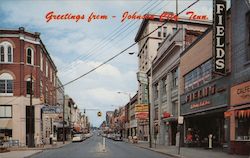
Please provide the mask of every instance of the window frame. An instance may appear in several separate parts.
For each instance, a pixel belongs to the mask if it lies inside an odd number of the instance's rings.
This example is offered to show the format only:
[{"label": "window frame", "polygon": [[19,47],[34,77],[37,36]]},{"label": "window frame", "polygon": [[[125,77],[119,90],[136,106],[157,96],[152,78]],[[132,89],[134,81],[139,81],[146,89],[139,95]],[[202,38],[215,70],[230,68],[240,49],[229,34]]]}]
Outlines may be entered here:
[{"label": "window frame", "polygon": [[[7,118],[12,118],[13,114],[13,112],[12,105],[0,105],[0,110],[2,106],[5,110],[4,111],[5,115],[3,116],[2,117],[0,113],[0,119]],[[10,116],[7,116],[6,113],[6,107],[10,107]],[[2,110],[1,109],[1,111],[2,111]]]},{"label": "window frame", "polygon": [[[11,43],[7,41],[4,41],[0,43],[0,63],[13,63],[13,47]],[[10,59],[9,61],[9,57],[10,55]]]},{"label": "window frame", "polygon": [[[30,47],[29,46],[26,50],[26,61],[27,65],[34,65],[34,50]],[[30,59],[31,57],[30,61],[31,59],[31,63],[28,63],[29,59],[28,61],[29,55],[28,54],[29,52],[27,51],[31,50],[31,54]]]},{"label": "window frame", "polygon": [[[0,96],[13,96],[14,90],[14,79],[12,75],[8,73],[2,73],[0,76],[0,81],[3,81],[3,87],[4,93],[1,93],[1,90],[0,92]],[[9,85],[11,85],[11,87],[9,90]],[[11,90],[11,92],[7,92],[10,90]],[[9,82],[11,83],[8,83]]]}]

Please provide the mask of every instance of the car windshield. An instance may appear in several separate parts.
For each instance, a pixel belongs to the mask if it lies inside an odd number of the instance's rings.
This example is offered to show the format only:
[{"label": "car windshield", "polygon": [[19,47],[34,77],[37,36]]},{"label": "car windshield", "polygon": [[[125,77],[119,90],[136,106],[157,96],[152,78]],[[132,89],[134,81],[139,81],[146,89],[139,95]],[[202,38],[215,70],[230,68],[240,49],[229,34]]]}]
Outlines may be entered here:
[{"label": "car windshield", "polygon": [[75,134],[74,137],[81,137],[81,134]]}]

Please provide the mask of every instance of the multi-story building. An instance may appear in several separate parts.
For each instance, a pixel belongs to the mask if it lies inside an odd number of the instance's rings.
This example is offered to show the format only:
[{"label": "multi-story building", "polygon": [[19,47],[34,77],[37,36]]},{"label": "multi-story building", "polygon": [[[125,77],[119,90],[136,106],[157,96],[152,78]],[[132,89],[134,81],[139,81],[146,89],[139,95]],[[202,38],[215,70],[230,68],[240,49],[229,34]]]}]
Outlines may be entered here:
[{"label": "multi-story building", "polygon": [[[206,22],[195,21],[195,20],[191,22],[190,20],[184,18],[180,18],[178,19],[178,23],[177,25],[176,21],[171,19],[162,20],[161,21],[159,16],[155,15],[153,19],[144,19],[142,22],[135,38],[135,41],[138,42],[138,49],[139,51],[138,56],[139,70],[137,70],[141,73],[147,74],[149,76],[151,75],[149,71],[151,67],[153,61],[157,54],[158,47],[159,48],[162,44],[163,40],[176,32],[178,27],[179,23],[184,25],[189,24],[193,22],[193,27],[196,26],[207,26],[210,24]],[[152,91],[152,86],[149,86],[149,94],[148,93],[147,88],[147,84],[143,83],[139,83],[138,94],[138,103],[141,104],[148,104],[148,97],[151,101],[153,100],[152,95],[153,89]],[[149,77],[148,85],[152,85],[152,79],[153,78]],[[153,33],[152,33],[151,32],[156,29],[159,28],[158,30]],[[151,33],[151,34],[145,38],[143,37],[149,34],[150,33]],[[153,112],[152,111],[152,110],[150,112],[152,117]],[[172,14],[174,13],[169,13],[165,12],[170,15],[170,14],[174,15]],[[188,25],[186,25],[186,26],[188,30]],[[153,122],[151,122],[152,126]],[[159,26],[163,25],[162,27]],[[141,40],[139,39],[144,38]],[[149,103],[152,104],[152,102]],[[150,96],[149,98],[148,95]]]},{"label": "multi-story building", "polygon": [[169,33],[157,50],[157,54],[152,65],[152,84],[152,99],[151,103],[152,115],[152,119],[154,119],[154,131],[153,131],[155,142],[166,145],[177,145],[176,141],[177,131],[177,121],[179,114],[180,105],[179,80],[179,73],[180,53],[184,50],[199,36],[212,24],[208,21],[188,21],[178,21],[178,29],[173,33]]},{"label": "multi-story building", "polygon": [[51,106],[56,104],[56,93],[55,89],[56,83],[56,75],[57,69],[40,37],[40,33],[34,32],[36,33],[27,32],[22,26],[18,29],[1,29],[0,32],[0,112],[0,127],[1,139],[8,140],[8,139],[17,140],[23,145],[27,145],[32,146],[34,145],[34,136],[39,142],[42,138],[41,129],[42,128],[41,123],[41,108],[45,105]]},{"label": "multi-story building", "polygon": [[[228,141],[227,124],[224,118],[224,112],[229,108],[229,95],[231,64],[231,24],[230,11],[228,11],[228,15],[226,19],[226,30],[224,34],[226,35],[225,46],[227,51],[225,60],[226,66],[226,75],[219,75],[214,72],[214,60],[213,47],[214,49],[213,41],[213,34],[214,30],[210,28],[197,39],[186,49],[181,53],[180,62],[180,111],[180,115],[184,117],[184,132],[182,135],[182,141],[188,146],[205,147],[226,147]],[[209,146],[209,141],[211,142]]]},{"label": "multi-story building", "polygon": [[250,151],[250,104],[250,0],[243,0],[239,1],[237,0],[231,0],[232,26],[232,67],[231,78],[230,101],[230,108],[225,114],[225,118],[228,123],[226,127],[230,130],[230,152],[240,154],[244,154],[249,155]]}]

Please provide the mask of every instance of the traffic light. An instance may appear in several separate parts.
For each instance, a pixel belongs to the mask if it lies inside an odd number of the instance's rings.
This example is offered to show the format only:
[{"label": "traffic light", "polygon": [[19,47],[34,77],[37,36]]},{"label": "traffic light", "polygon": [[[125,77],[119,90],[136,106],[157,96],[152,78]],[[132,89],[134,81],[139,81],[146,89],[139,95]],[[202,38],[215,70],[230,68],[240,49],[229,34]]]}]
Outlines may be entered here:
[{"label": "traffic light", "polygon": [[97,114],[98,117],[101,117],[102,115],[103,114],[99,111]]}]

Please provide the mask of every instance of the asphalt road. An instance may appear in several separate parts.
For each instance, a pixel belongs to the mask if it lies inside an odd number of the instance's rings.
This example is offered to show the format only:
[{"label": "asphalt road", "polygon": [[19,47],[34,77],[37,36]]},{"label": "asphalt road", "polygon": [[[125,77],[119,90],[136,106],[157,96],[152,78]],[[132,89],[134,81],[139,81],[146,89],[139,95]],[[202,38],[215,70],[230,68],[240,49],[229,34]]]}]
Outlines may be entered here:
[{"label": "asphalt road", "polygon": [[32,157],[33,158],[167,158],[167,156],[162,154],[158,153],[145,149],[140,148],[128,143],[110,140],[106,138],[106,151],[103,151],[102,144],[102,137],[100,136],[95,136],[94,134],[94,136],[82,142],[69,144],[61,148],[50,150],[46,150],[39,154]]}]

